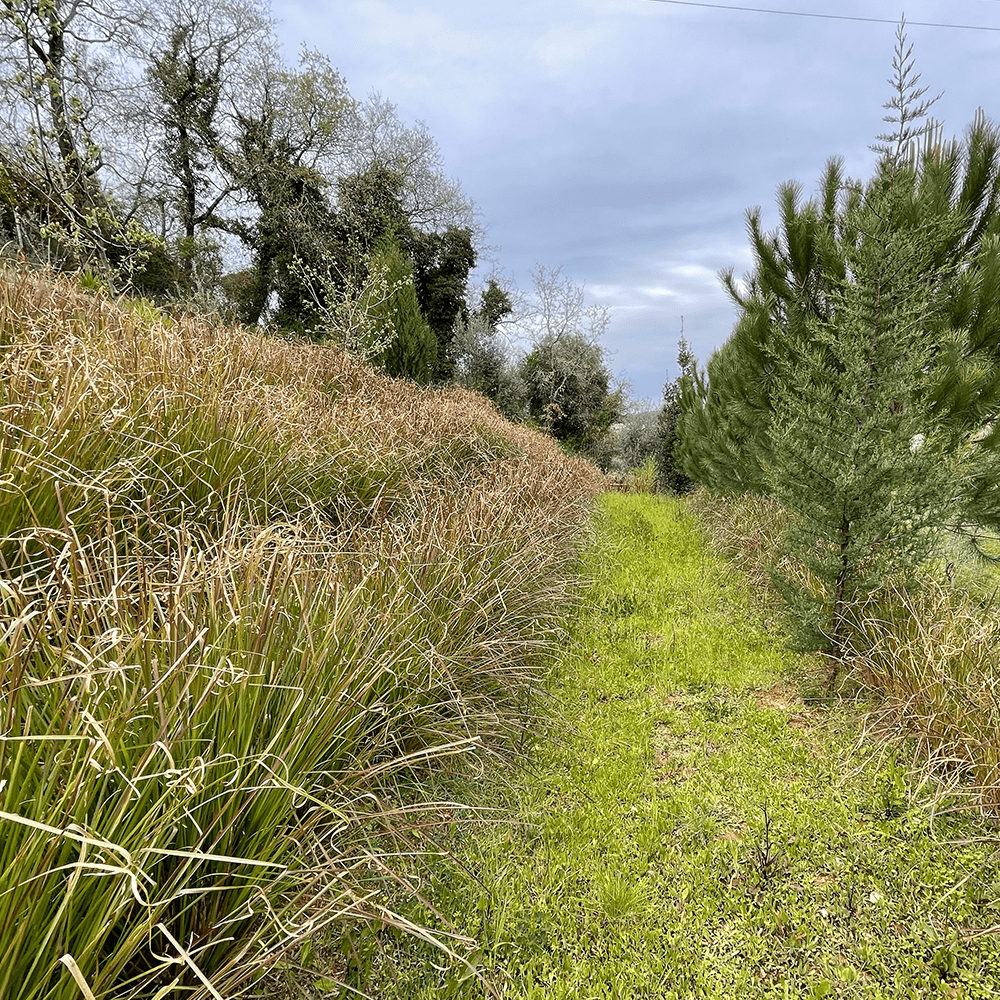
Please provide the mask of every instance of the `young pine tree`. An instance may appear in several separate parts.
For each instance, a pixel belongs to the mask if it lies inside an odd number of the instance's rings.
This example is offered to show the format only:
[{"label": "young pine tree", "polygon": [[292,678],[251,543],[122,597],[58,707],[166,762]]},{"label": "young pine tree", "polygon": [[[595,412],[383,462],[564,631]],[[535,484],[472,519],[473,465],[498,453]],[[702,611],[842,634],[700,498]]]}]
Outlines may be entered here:
[{"label": "young pine tree", "polygon": [[1000,385],[1000,139],[995,128],[979,114],[962,142],[941,143],[940,128],[925,118],[927,107],[901,27],[894,62],[893,99],[886,106],[897,129],[884,137],[874,175],[868,183],[844,182],[836,159],[829,163],[817,198],[802,204],[795,183],[780,188],[781,226],[772,234],[762,232],[759,209],[749,213],[749,230],[757,266],[743,284],[726,274],[723,281],[742,312],[731,338],[710,360],[706,375],[686,381],[681,399],[680,453],[685,471],[717,493],[769,493],[789,510],[788,552],[813,573],[810,585],[779,581],[799,619],[805,644],[840,655],[847,638],[848,611],[893,573],[915,572],[944,528],[1000,524],[998,476]]},{"label": "young pine tree", "polygon": [[846,640],[846,612],[857,600],[877,589],[889,574],[914,571],[933,549],[937,531],[946,523],[957,483],[964,477],[965,453],[945,430],[935,426],[921,400],[939,348],[935,336],[945,306],[939,293],[954,269],[945,250],[953,239],[956,221],[949,216],[924,216],[914,206],[914,174],[886,159],[866,189],[853,189],[840,223],[845,273],[826,287],[826,314],[809,317],[786,343],[797,362],[786,367],[773,391],[769,454],[761,462],[768,492],[790,512],[787,548],[812,573],[819,590],[777,581],[797,615],[806,648],[824,647],[837,658]]}]

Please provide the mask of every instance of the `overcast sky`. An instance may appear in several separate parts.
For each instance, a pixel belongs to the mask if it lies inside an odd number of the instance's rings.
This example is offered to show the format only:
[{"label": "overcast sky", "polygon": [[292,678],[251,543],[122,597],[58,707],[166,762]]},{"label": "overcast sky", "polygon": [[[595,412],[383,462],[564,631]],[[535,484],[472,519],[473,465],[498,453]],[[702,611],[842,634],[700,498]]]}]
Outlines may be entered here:
[{"label": "overcast sky", "polygon": [[[273,0],[279,35],[291,61],[303,42],[328,54],[356,98],[377,90],[396,105],[404,122],[424,121],[440,146],[447,169],[479,207],[496,267],[519,287],[530,288],[533,264],[558,267],[613,312],[605,343],[612,368],[630,382],[634,396],[659,399],[666,375],[673,374],[680,327],[702,361],[729,336],[736,314],[717,281],[719,268],[748,269],[751,262],[743,225],[747,207],[762,204],[769,228],[776,224],[774,196],[779,183],[795,178],[812,194],[828,157],[843,156],[850,176],[868,177],[874,161],[868,147],[881,130],[900,7],[883,0],[728,0],[731,6],[889,19],[889,24],[720,9],[646,0],[328,0]],[[904,8],[921,84],[944,95],[934,110],[949,134],[963,132],[979,106],[1000,119],[1000,32],[919,26],[920,21],[1000,28],[1000,0],[911,0]]]}]

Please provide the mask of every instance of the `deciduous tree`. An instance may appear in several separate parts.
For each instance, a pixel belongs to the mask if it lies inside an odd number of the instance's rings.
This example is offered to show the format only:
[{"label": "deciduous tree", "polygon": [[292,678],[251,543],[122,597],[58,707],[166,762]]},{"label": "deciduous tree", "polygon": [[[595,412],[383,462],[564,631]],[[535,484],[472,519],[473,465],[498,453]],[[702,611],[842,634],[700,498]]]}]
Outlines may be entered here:
[{"label": "deciduous tree", "polygon": [[608,308],[597,305],[587,306],[583,287],[563,277],[559,268],[552,270],[538,266],[533,273],[535,284],[535,311],[525,322],[534,329],[534,344],[523,360],[520,370],[527,389],[529,412],[544,428],[573,448],[586,452],[596,452],[601,439],[621,413],[623,393],[614,387],[600,341],[610,319]]},{"label": "deciduous tree", "polygon": [[0,89],[4,100],[0,122],[6,211],[25,250],[28,231],[36,241],[47,235],[62,243],[62,254],[77,263],[90,260],[108,271],[135,251],[139,231],[129,227],[139,208],[146,176],[145,163],[132,132],[139,79],[131,71],[148,14],[141,6],[128,3],[111,5],[100,0],[47,0],[43,4],[23,0],[1,0],[0,5],[0,51],[3,61]]}]

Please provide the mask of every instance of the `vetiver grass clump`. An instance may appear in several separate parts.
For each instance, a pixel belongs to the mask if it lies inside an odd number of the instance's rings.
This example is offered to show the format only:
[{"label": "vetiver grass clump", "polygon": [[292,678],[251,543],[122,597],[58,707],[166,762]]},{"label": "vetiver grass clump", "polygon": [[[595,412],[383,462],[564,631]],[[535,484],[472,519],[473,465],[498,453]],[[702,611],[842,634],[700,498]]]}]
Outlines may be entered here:
[{"label": "vetiver grass clump", "polygon": [[12,270],[0,273],[0,996],[15,998],[227,996],[320,927],[339,921],[401,922],[383,903],[392,862],[365,838],[393,821],[385,783],[402,769],[413,773],[438,757],[497,746],[524,725],[570,587],[567,561],[602,479],[541,435],[509,424],[473,393],[427,390],[382,377],[337,351],[162,316],[146,304],[87,295],[69,280]]}]

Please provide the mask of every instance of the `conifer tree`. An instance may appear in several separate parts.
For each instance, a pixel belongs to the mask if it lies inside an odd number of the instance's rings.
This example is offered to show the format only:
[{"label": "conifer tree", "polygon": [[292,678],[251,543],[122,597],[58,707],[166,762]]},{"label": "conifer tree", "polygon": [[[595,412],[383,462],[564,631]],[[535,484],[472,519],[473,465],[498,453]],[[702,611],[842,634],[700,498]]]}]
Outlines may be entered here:
[{"label": "conifer tree", "polygon": [[786,340],[797,361],[786,366],[773,392],[769,453],[761,462],[767,489],[790,513],[788,548],[821,584],[818,593],[781,581],[784,593],[797,612],[808,648],[823,646],[839,657],[845,638],[846,612],[857,599],[875,590],[889,573],[914,571],[933,548],[936,531],[946,523],[955,488],[964,476],[965,454],[943,427],[934,426],[921,402],[925,380],[935,361],[937,316],[944,309],[938,293],[952,266],[941,250],[950,240],[956,222],[947,215],[924,218],[913,210],[912,172],[885,161],[865,191],[854,190],[842,221],[845,274],[826,288],[826,316],[811,316]]},{"label": "conifer tree", "polygon": [[386,274],[387,295],[373,310],[381,341],[387,343],[377,360],[387,374],[426,383],[432,379],[436,360],[436,337],[420,311],[411,263],[395,241],[387,239],[379,246],[378,255]]},{"label": "conifer tree", "polygon": [[679,455],[688,474],[720,493],[761,492],[777,498],[791,514],[788,548],[813,574],[819,588],[808,591],[783,584],[810,644],[842,652],[847,609],[895,571],[912,572],[927,554],[941,528],[1000,524],[996,461],[1000,436],[995,419],[1000,402],[1000,218],[1000,139],[995,128],[979,113],[962,142],[941,142],[941,127],[926,117],[928,108],[901,25],[894,61],[893,98],[886,106],[895,130],[882,136],[875,176],[865,184],[843,180],[838,160],[828,163],[818,197],[802,204],[798,184],[780,187],[781,228],[764,234],[758,208],[748,213],[748,227],[757,267],[742,284],[725,272],[723,282],[742,312],[729,342],[710,360],[706,374],[695,373],[682,387]]},{"label": "conifer tree", "polygon": [[694,484],[680,467],[677,452],[679,443],[678,425],[681,414],[681,399],[684,385],[696,376],[696,359],[687,342],[682,335],[678,350],[678,364],[681,370],[680,376],[664,384],[663,405],[657,417],[656,445],[654,454],[657,484],[661,489],[676,493],[687,493]]}]

